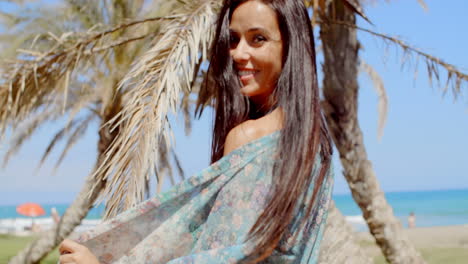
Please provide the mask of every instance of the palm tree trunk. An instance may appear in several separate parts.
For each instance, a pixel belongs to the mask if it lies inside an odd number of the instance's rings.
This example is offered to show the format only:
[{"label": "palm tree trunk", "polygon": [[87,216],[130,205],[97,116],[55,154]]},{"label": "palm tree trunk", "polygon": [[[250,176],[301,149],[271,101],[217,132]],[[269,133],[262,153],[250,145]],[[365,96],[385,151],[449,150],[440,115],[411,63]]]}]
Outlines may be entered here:
[{"label": "palm tree trunk", "polygon": [[346,221],[344,217],[332,202],[330,205],[328,215],[325,231],[320,249],[320,253],[318,261],[319,264],[371,264],[372,262],[371,258],[365,253],[359,245],[351,226]]},{"label": "palm tree trunk", "polygon": [[[27,264],[38,263],[64,239],[72,233],[76,226],[78,226],[88,213],[93,206],[99,194],[106,184],[105,181],[96,182],[96,178],[91,173],[86,180],[84,185],[76,198],[61,218],[59,223],[50,230],[44,233],[36,240],[31,243],[10,260],[9,264]],[[116,99],[112,101],[105,111],[102,123],[99,131],[98,156],[95,168],[98,168],[104,158],[105,152],[117,135],[119,130],[109,131],[109,126],[103,125],[120,111],[121,106],[120,95],[117,94]]]},{"label": "palm tree trunk", "polygon": [[344,169],[344,175],[349,184],[354,199],[361,209],[371,232],[387,260],[391,263],[409,263],[414,264],[425,263],[420,254],[403,233],[401,223],[395,218],[391,207],[386,201],[384,194],[380,188],[371,164],[367,157],[362,134],[357,117],[358,95],[358,85],[357,81],[358,67],[358,56],[359,44],[357,40],[356,31],[353,27],[339,25],[327,22],[335,20],[356,26],[355,14],[345,7],[342,1],[333,1],[322,21],[324,22],[321,27],[320,36],[323,44],[324,60],[323,68],[324,72],[323,88],[325,100],[323,106],[326,118],[331,131],[334,142],[340,154],[340,158]]}]

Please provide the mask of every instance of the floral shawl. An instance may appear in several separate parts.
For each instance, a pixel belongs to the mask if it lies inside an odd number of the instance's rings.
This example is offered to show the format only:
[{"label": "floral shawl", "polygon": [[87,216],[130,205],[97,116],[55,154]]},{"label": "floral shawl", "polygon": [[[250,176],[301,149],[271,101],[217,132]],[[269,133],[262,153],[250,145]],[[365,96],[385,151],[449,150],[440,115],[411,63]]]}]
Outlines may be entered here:
[{"label": "floral shawl", "polygon": [[[101,263],[167,263],[171,264],[194,263],[237,263],[242,261],[253,248],[252,242],[246,240],[249,231],[262,211],[269,190],[272,183],[272,172],[274,155],[280,132],[278,131],[253,141],[235,150],[199,173],[173,187],[168,191],[148,200],[87,232],[83,233],[77,241],[87,246],[97,256]],[[300,225],[306,204],[300,204],[296,215],[287,235],[282,239],[274,252],[262,263],[316,263],[323,232],[333,184],[331,169],[327,174],[316,199],[316,213]],[[313,172],[315,178],[318,174],[319,159]],[[314,186],[311,185],[306,195],[311,195]]]}]

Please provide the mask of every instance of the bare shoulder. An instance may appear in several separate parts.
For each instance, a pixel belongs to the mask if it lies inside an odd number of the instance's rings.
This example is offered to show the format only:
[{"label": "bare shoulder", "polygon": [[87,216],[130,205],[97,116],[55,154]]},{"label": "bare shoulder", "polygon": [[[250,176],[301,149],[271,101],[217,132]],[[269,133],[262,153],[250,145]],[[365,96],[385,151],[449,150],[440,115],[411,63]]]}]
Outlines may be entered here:
[{"label": "bare shoulder", "polygon": [[231,129],[226,138],[224,147],[224,151],[223,155],[226,155],[232,151],[254,140],[267,135],[273,132],[282,128],[282,111],[279,109],[261,118],[254,120],[248,120]]},{"label": "bare shoulder", "polygon": [[231,129],[226,138],[224,148],[224,155],[226,155],[232,151],[262,136],[261,130],[258,126],[257,120],[248,120]]}]

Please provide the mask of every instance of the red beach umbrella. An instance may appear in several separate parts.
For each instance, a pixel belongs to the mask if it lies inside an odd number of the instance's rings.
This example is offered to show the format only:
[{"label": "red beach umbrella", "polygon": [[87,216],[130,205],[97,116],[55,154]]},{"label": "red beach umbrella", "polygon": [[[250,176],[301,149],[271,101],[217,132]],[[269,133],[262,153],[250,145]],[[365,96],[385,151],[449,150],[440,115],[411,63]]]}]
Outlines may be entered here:
[{"label": "red beach umbrella", "polygon": [[41,216],[46,214],[44,209],[38,204],[34,203],[26,203],[19,205],[16,209],[17,213],[21,214],[26,216],[33,217]]}]

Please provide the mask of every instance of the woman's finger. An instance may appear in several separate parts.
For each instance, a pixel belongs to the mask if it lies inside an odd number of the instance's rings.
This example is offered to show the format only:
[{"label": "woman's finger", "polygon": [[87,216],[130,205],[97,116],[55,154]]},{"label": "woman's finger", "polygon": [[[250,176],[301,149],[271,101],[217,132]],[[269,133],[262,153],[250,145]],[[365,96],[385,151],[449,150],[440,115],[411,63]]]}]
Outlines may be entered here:
[{"label": "woman's finger", "polygon": [[62,264],[73,264],[77,262],[75,262],[75,258],[74,254],[64,254],[66,255],[61,255],[59,258],[59,263]]},{"label": "woman's finger", "polygon": [[60,254],[64,254],[73,253],[80,250],[83,246],[69,239],[66,239],[60,244],[59,249]]},{"label": "woman's finger", "polygon": [[67,264],[71,263],[80,264],[99,264],[98,260],[88,248],[78,243],[68,239],[66,239],[60,244],[59,251],[61,253],[60,260],[61,264],[65,263]]}]

